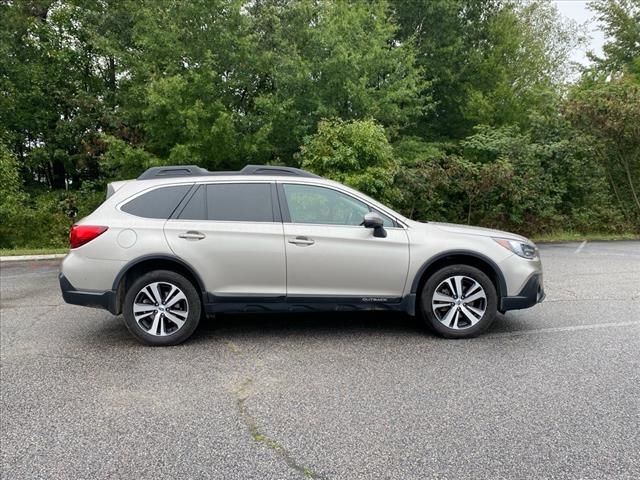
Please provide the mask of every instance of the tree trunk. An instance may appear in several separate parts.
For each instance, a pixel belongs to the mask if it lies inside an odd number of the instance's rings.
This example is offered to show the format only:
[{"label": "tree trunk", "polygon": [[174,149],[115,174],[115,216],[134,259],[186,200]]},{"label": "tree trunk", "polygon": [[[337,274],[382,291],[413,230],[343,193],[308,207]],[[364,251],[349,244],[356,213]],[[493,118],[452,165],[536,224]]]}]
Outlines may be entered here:
[{"label": "tree trunk", "polygon": [[76,169],[70,176],[71,183],[71,187],[73,190],[77,190],[81,187],[82,183],[80,176],[77,171]]},{"label": "tree trunk", "polygon": [[606,165],[604,165],[605,171],[608,177],[610,183],[614,192],[614,195],[616,198],[623,215],[628,221],[629,219],[626,209],[622,201],[617,188],[609,167]]},{"label": "tree trunk", "polygon": [[109,101],[111,108],[115,108],[116,102],[116,90],[117,86],[116,81],[116,65],[114,57],[110,56],[108,58],[108,79],[109,97]]},{"label": "tree trunk", "polygon": [[53,184],[53,179],[52,166],[51,162],[47,162],[47,163],[43,165],[43,169],[46,180],[49,188],[51,189]]},{"label": "tree trunk", "polygon": [[63,162],[55,160],[51,162],[51,189],[66,189],[66,184],[65,180],[66,176],[65,168]]},{"label": "tree trunk", "polygon": [[618,155],[624,167],[627,178],[631,192],[631,193],[640,214],[640,201],[636,192],[631,174],[629,167],[628,162],[622,155]]}]

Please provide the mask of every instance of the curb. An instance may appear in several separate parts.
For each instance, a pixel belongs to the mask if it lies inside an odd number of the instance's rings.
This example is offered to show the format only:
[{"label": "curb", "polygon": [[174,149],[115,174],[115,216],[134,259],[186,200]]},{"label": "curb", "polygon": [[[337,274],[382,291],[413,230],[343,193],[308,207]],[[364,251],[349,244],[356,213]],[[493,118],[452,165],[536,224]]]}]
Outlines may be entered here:
[{"label": "curb", "polygon": [[5,256],[0,256],[0,262],[9,262],[28,261],[49,260],[65,258],[66,254],[47,254],[45,255],[27,255]]}]

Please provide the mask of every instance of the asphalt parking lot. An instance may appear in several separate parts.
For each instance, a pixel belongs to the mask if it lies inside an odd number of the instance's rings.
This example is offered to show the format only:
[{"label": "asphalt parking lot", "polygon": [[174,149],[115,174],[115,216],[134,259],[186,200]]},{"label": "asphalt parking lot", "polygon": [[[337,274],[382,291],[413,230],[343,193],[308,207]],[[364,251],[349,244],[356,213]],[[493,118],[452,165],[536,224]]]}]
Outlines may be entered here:
[{"label": "asphalt parking lot", "polygon": [[279,479],[315,478],[338,479],[520,479],[525,478],[640,479],[640,242],[589,243],[545,244],[541,249],[545,270],[546,302],[529,310],[510,312],[497,320],[487,334],[472,340],[454,341],[433,337],[411,318],[390,314],[346,315],[226,316],[204,322],[189,343],[173,348],[144,348],[130,337],[121,320],[106,312],[63,304],[57,285],[58,262],[4,263],[0,267],[1,294],[1,479],[158,479],[162,478]]}]

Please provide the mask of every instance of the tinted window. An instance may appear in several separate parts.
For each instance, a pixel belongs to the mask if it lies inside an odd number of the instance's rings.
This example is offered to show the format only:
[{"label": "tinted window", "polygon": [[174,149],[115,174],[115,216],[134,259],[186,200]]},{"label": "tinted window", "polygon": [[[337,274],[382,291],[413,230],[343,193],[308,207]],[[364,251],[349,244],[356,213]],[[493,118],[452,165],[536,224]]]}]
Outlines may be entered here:
[{"label": "tinted window", "polygon": [[207,185],[207,208],[209,220],[235,221],[274,222],[273,214],[270,184],[257,184],[217,184]]},{"label": "tinted window", "polygon": [[179,186],[173,186],[163,187],[152,190],[137,197],[122,206],[121,210],[127,213],[141,217],[150,218],[165,219],[169,218],[179,203],[185,196],[191,185],[181,185]]},{"label": "tinted window", "polygon": [[307,223],[341,225],[361,225],[365,214],[369,212],[369,207],[359,200],[335,190],[316,186],[285,184],[284,190],[292,223]]},{"label": "tinted window", "polygon": [[179,219],[194,220],[204,220],[207,218],[206,209],[206,191],[205,186],[202,185],[197,187],[195,192],[188,201],[188,202],[178,217]]}]

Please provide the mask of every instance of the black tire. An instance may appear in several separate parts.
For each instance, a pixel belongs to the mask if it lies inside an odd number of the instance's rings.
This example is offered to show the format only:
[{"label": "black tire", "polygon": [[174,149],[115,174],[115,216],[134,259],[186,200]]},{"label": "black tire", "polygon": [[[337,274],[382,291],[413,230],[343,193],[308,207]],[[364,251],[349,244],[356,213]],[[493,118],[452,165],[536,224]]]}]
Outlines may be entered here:
[{"label": "black tire", "polygon": [[[420,311],[423,321],[431,330],[444,337],[453,339],[474,337],[485,331],[493,322],[497,313],[497,295],[495,286],[488,276],[478,268],[460,264],[442,268],[428,278],[424,284],[420,293]],[[484,313],[475,324],[470,323],[463,314],[459,314],[469,326],[458,329],[445,325],[436,315],[432,306],[432,301],[437,288],[449,278],[455,276],[462,276],[476,281],[483,289],[486,297],[481,304],[484,308]],[[448,312],[446,306],[440,311]],[[464,281],[473,284],[468,280]]]},{"label": "black tire", "polygon": [[[200,297],[196,289],[190,281],[183,276],[175,272],[166,270],[157,270],[145,274],[134,281],[126,292],[123,305],[123,315],[125,324],[130,333],[143,344],[153,346],[168,346],[180,344],[189,338],[195,331],[200,321],[202,309]],[[135,318],[133,308],[137,297],[139,301],[148,297],[138,297],[143,288],[158,282],[165,288],[176,287],[183,293],[186,298],[178,303],[178,308],[182,307],[183,313],[187,317],[179,327],[177,323],[165,320],[162,314],[163,329],[166,325],[166,335],[160,336],[149,333],[151,329],[147,330]],[[148,325],[151,316],[142,321]],[[149,308],[154,308],[153,304],[149,302]],[[167,308],[166,312],[173,312]],[[156,317],[154,312],[151,317]],[[161,331],[156,327],[157,332]],[[171,328],[175,331],[170,332]]]}]

